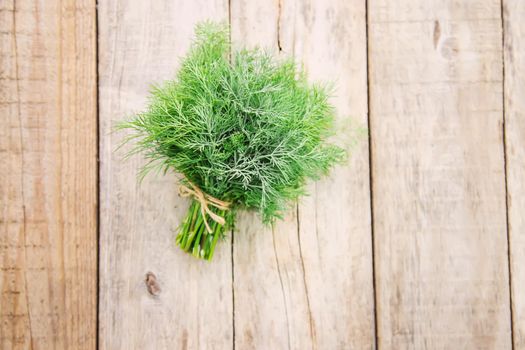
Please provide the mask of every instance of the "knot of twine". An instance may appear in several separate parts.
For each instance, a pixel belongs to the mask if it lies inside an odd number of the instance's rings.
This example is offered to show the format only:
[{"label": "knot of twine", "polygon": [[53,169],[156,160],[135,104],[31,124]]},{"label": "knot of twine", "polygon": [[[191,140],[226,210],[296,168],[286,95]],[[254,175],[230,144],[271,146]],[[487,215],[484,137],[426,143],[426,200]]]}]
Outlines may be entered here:
[{"label": "knot of twine", "polygon": [[207,221],[206,217],[207,215],[211,217],[211,219],[221,225],[225,225],[225,218],[213,212],[208,206],[212,206],[220,210],[229,210],[230,202],[223,201],[203,192],[200,188],[188,180],[187,179],[188,186],[181,184],[179,186],[179,194],[183,197],[192,197],[200,203],[200,209],[203,220],[208,232],[212,234],[212,230]]}]

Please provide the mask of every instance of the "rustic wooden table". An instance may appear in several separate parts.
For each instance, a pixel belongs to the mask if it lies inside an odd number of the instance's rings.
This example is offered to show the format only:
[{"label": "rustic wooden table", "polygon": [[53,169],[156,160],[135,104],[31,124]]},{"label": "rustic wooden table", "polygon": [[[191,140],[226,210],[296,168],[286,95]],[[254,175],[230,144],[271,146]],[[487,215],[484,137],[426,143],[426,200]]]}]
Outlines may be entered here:
[{"label": "rustic wooden table", "polygon": [[[0,349],[10,349],[396,349],[525,349],[525,84],[525,2],[520,0],[396,0],[165,0],[149,1],[115,0],[0,0],[0,110],[3,123],[0,129]],[[188,50],[195,23],[208,19],[229,22],[235,44],[264,46],[278,55],[293,55],[302,62],[313,80],[334,80],[341,135],[357,127],[366,130],[347,165],[338,168],[331,177],[309,186],[310,192],[284,220],[271,229],[262,225],[254,213],[241,214],[234,234],[218,248],[213,263],[197,261],[174,246],[174,231],[189,203],[178,197],[174,176],[149,176],[139,185],[135,172],[145,161],[138,156],[126,161],[115,149],[124,135],[111,132],[114,123],[144,108],[150,84],[175,76],[180,56]],[[144,279],[150,271],[159,289],[151,296]]]}]

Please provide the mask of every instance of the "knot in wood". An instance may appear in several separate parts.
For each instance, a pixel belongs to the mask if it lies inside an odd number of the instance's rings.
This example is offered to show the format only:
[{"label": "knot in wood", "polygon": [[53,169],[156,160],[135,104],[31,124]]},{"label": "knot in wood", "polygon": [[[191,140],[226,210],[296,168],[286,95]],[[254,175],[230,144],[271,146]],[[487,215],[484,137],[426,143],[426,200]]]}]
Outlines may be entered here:
[{"label": "knot in wood", "polygon": [[146,287],[149,294],[153,296],[157,296],[161,293],[161,289],[157,281],[156,275],[155,274],[151,272],[147,272],[146,274],[145,281]]}]

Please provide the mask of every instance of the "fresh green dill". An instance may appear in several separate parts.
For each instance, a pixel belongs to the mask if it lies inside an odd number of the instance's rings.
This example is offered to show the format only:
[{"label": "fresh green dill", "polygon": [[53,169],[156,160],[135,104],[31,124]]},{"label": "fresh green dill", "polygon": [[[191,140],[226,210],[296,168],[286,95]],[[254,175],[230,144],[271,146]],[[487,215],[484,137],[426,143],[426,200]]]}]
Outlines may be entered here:
[{"label": "fresh green dill", "polygon": [[[177,243],[186,251],[210,260],[218,237],[223,237],[226,228],[232,225],[236,209],[257,209],[265,223],[271,223],[282,216],[294,201],[305,192],[305,181],[319,178],[327,173],[333,165],[345,159],[346,155],[343,149],[326,141],[334,132],[334,108],[329,102],[328,89],[322,85],[308,84],[305,72],[291,59],[277,60],[261,49],[245,49],[230,53],[228,27],[212,23],[201,23],[196,28],[196,37],[188,54],[182,61],[176,78],[153,88],[147,109],[129,121],[119,125],[119,129],[133,129],[128,139],[136,143],[131,153],[143,152],[150,162],[142,169],[142,176],[152,168],[159,167],[164,171],[173,170],[184,175],[184,183],[194,184],[207,195],[232,203],[231,210],[223,211],[209,207],[215,212],[226,217],[228,225],[221,225],[199,214],[201,203],[194,199],[177,238]],[[211,224],[212,232],[206,230],[203,220]]]}]

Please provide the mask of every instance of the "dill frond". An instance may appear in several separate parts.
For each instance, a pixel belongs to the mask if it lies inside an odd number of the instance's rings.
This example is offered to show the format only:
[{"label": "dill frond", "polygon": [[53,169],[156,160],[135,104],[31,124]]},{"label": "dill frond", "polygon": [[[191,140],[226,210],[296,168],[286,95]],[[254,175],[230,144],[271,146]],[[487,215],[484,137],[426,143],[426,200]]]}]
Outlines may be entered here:
[{"label": "dill frond", "polygon": [[[306,75],[292,59],[277,60],[261,49],[244,49],[230,54],[228,27],[208,22],[196,26],[196,37],[188,54],[182,61],[176,78],[152,89],[148,108],[131,120],[119,125],[120,129],[133,129],[131,139],[135,144],[132,153],[143,152],[150,162],[142,171],[142,176],[153,168],[177,171],[208,195],[232,203],[232,210],[223,214],[231,225],[236,209],[256,209],[265,223],[271,223],[278,218],[305,192],[305,185],[308,179],[318,179],[329,172],[331,167],[345,159],[346,155],[343,149],[326,141],[334,132],[334,108],[329,102],[329,89],[325,86],[308,84]],[[201,205],[194,200],[176,242],[185,250],[205,258],[211,258],[218,234],[222,236],[225,228],[214,222],[212,234],[205,230],[197,214]]]}]

